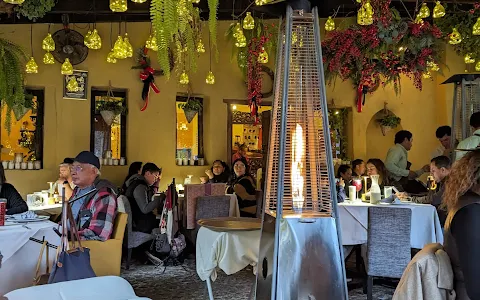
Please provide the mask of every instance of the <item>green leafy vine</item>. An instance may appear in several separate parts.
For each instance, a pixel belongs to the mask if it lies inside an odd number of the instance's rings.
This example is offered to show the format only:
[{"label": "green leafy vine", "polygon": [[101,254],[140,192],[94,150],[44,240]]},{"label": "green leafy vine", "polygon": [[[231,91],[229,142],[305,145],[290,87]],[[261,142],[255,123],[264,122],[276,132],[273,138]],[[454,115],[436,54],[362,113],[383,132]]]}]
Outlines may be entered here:
[{"label": "green leafy vine", "polygon": [[219,0],[208,0],[209,14],[209,19],[208,23],[209,27],[210,39],[212,47],[213,48],[209,51],[215,51],[215,57],[217,62],[218,62],[219,54],[217,46],[217,11],[219,3]]},{"label": "green leafy vine", "polygon": [[36,19],[44,17],[46,13],[50,12],[55,5],[56,4],[56,0],[25,0],[22,5],[18,5],[14,8],[18,15],[21,15],[31,20],[35,21]]}]

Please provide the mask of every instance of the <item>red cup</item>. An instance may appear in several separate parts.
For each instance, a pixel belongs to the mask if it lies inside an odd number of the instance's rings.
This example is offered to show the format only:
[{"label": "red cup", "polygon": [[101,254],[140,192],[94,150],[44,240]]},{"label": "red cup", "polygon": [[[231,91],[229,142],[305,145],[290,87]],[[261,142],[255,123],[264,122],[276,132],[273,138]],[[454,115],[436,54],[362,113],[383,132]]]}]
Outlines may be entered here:
[{"label": "red cup", "polygon": [[0,226],[4,226],[5,224],[6,209],[7,199],[2,198],[1,200],[0,198]]}]

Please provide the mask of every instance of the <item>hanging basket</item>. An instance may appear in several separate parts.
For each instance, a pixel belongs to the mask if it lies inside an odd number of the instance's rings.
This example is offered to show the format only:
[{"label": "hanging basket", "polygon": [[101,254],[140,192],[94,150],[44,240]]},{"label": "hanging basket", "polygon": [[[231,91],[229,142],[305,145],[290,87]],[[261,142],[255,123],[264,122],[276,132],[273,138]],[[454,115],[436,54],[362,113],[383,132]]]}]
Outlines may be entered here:
[{"label": "hanging basket", "polygon": [[108,126],[111,126],[116,116],[114,112],[113,111],[103,110],[99,112],[103,118],[105,122]]},{"label": "hanging basket", "polygon": [[192,123],[191,122],[197,114],[198,112],[194,110],[184,110],[185,115],[188,123]]},{"label": "hanging basket", "polygon": [[383,136],[386,136],[387,133],[392,130],[392,127],[391,126],[387,126],[381,125],[381,129]]}]

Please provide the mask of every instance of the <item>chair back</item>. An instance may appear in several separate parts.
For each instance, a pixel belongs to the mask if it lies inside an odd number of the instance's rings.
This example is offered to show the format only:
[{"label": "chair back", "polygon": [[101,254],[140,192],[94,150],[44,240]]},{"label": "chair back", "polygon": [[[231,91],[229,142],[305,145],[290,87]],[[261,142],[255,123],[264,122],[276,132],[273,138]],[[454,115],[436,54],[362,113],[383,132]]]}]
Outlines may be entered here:
[{"label": "chair back", "polygon": [[112,237],[110,238],[117,240],[123,240],[126,226],[127,224],[128,216],[126,213],[118,212],[115,218],[114,229],[113,227]]},{"label": "chair back", "polygon": [[256,217],[258,218],[262,218],[263,206],[263,195],[264,195],[262,190],[257,189],[256,192],[256,205],[257,203],[256,212]]},{"label": "chair back", "polygon": [[202,196],[197,198],[196,205],[196,220],[212,218],[223,217],[228,217],[230,209],[230,196],[226,195],[221,196]]},{"label": "chair back", "polygon": [[404,271],[411,259],[411,243],[410,239],[411,231],[411,209],[407,208],[377,207],[370,207],[368,210],[368,231],[367,254],[367,275],[371,276],[395,278],[401,278]]},{"label": "chair back", "polygon": [[130,236],[132,232],[132,214],[131,207],[129,201],[127,197],[123,195],[119,196],[117,199],[118,202],[122,201],[124,210],[123,212],[127,214],[128,218],[127,223],[127,235]]}]

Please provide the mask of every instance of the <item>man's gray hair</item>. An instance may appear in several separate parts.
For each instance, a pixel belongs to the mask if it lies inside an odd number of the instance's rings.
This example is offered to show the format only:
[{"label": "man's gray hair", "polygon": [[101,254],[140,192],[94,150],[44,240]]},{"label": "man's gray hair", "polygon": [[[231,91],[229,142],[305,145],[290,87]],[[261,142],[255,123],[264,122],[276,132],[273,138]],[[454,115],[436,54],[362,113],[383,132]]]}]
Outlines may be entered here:
[{"label": "man's gray hair", "polygon": [[101,172],[100,171],[96,166],[92,165],[90,165],[95,171],[95,172],[98,177],[101,176]]}]

